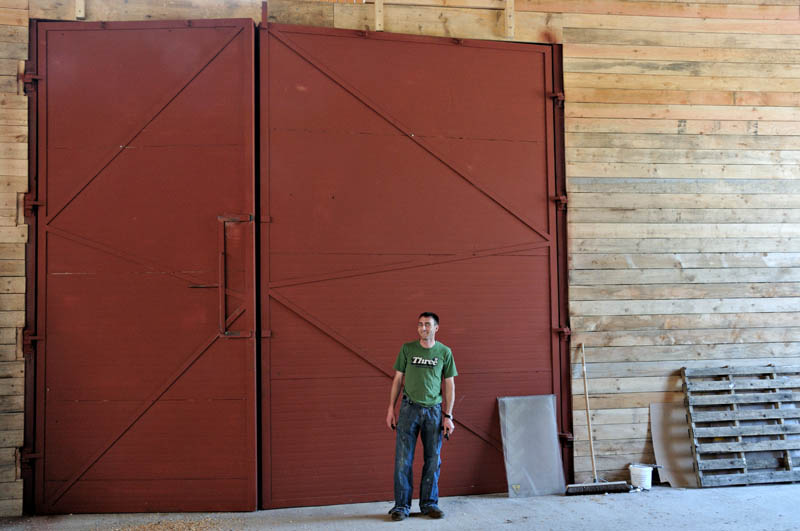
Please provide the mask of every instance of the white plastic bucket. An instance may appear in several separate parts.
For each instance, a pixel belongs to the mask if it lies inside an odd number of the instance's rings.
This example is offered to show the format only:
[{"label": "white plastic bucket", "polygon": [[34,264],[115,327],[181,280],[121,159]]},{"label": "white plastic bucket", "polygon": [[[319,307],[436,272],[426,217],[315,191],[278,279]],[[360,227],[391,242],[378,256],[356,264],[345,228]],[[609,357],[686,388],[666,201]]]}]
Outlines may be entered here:
[{"label": "white plastic bucket", "polygon": [[633,487],[648,490],[652,487],[652,472],[653,468],[652,466],[637,464],[631,464],[629,467],[631,479],[631,483]]}]

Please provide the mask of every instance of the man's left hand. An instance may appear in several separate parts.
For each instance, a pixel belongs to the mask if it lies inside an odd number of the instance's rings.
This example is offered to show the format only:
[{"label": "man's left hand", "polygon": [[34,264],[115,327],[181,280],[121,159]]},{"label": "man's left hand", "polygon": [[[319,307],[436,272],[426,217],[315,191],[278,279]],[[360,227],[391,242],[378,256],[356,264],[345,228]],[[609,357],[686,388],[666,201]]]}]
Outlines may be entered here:
[{"label": "man's left hand", "polygon": [[445,417],[443,422],[444,434],[449,437],[453,432],[455,428],[453,421],[450,419]]}]

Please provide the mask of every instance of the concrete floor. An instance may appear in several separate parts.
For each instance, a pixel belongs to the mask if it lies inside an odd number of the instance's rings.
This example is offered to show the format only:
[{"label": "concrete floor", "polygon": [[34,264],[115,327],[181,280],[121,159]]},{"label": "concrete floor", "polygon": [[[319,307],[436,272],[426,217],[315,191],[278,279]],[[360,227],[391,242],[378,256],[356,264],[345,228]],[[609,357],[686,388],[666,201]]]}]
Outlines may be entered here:
[{"label": "concrete floor", "polygon": [[387,512],[392,504],[388,502],[273,510],[248,513],[127,514],[50,516],[0,519],[0,529],[25,531],[32,530],[175,531],[260,530],[366,530],[381,529],[428,530],[551,530],[555,531],[588,530],[595,531],[660,530],[715,531],[734,530],[757,531],[800,531],[800,484],[709,489],[672,489],[668,487],[655,487],[651,490],[624,494],[580,496],[550,496],[511,499],[504,495],[495,495],[442,498],[440,504],[447,518],[437,521],[415,514],[403,522],[390,522]]}]

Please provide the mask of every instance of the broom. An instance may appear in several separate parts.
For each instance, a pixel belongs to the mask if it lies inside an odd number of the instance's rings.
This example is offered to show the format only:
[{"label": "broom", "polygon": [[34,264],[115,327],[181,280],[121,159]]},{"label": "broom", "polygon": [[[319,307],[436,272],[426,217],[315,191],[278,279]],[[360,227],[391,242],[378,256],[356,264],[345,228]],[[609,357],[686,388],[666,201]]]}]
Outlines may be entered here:
[{"label": "broom", "polygon": [[590,412],[588,388],[585,359],[585,353],[584,344],[580,343],[581,351],[584,387],[585,402],[589,437],[589,445],[591,458],[593,477],[593,482],[587,483],[572,484],[568,485],[566,490],[565,495],[579,495],[629,492],[630,488],[626,481],[604,482],[599,481],[597,474],[593,444],[593,437]]}]

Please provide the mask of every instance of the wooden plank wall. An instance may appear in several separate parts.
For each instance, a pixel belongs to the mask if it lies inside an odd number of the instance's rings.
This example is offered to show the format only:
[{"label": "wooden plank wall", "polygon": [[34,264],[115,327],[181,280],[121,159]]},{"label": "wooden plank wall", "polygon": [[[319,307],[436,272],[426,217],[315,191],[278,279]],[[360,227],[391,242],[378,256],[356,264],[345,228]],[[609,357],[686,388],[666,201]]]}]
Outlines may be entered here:
[{"label": "wooden plank wall", "polygon": [[19,515],[22,510],[22,483],[19,472],[19,447],[23,445],[24,363],[22,357],[21,328],[24,324],[25,270],[25,243],[27,239],[27,227],[24,223],[21,206],[23,194],[27,191],[27,97],[21,95],[17,75],[20,64],[28,56],[28,0],[0,0],[0,515]]},{"label": "wooden plank wall", "polygon": [[[690,3],[662,0],[383,0],[378,21],[385,31],[438,36],[564,44],[570,253],[570,303],[574,346],[585,342],[599,468],[608,480],[626,477],[627,463],[653,460],[649,431],[648,403],[680,400],[679,367],[725,364],[800,363],[800,329],[795,323],[800,311],[800,183],[800,34],[798,0],[696,0]],[[24,245],[27,235],[20,208],[22,195],[27,189],[27,109],[16,78],[19,61],[27,57],[27,17],[61,20],[133,20],[249,17],[259,22],[262,8],[259,0],[136,0],[0,0],[0,325],[0,515],[20,514],[22,493],[17,448],[22,445],[23,375],[20,334],[24,318]],[[375,30],[375,4],[271,0],[270,21],[332,27]],[[588,480],[590,468],[579,356],[573,357],[576,481]]]}]

